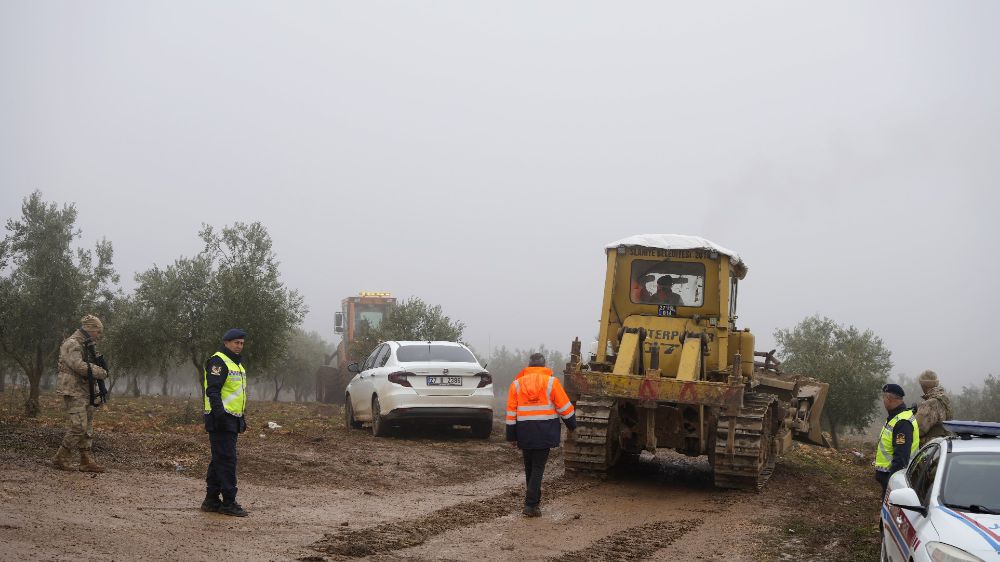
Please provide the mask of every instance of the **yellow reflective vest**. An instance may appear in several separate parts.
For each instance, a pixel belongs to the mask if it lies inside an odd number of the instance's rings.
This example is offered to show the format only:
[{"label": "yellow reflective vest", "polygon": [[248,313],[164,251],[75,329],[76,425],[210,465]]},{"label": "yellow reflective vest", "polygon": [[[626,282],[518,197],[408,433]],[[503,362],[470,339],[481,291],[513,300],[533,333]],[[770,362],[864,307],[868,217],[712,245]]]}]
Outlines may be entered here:
[{"label": "yellow reflective vest", "polygon": [[[234,362],[226,355],[220,351],[212,355],[222,359],[228,370],[227,378],[221,390],[221,398],[225,411],[230,414],[239,417],[244,414],[246,402],[246,378],[244,368]],[[203,381],[204,413],[211,413],[211,405],[207,393],[207,371],[203,370]]]},{"label": "yellow reflective vest", "polygon": [[876,469],[888,471],[890,469],[894,453],[893,430],[896,424],[902,420],[909,420],[913,428],[910,455],[913,455],[919,447],[919,431],[918,424],[913,420],[914,414],[912,410],[907,408],[895,416],[884,425],[881,432],[879,445],[874,462]]}]

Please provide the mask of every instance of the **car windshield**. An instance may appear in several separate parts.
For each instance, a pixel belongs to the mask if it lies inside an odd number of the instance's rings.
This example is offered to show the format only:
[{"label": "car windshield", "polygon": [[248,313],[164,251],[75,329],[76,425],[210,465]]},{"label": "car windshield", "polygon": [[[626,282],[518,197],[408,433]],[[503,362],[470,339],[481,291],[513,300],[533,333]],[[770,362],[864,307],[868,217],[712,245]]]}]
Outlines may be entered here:
[{"label": "car windshield", "polygon": [[401,362],[468,362],[472,363],[476,362],[475,357],[465,348],[458,346],[437,345],[429,344],[424,344],[420,345],[404,345],[399,348],[397,352],[397,359]]},{"label": "car windshield", "polygon": [[[948,506],[968,509],[975,505],[993,512],[1000,512],[1000,487],[994,485],[1000,477],[1000,452],[989,452],[973,453],[954,453],[950,455],[941,490],[941,502]],[[973,508],[969,510],[983,511]]]},{"label": "car windshield", "polygon": [[631,269],[631,302],[638,304],[661,304],[698,307],[703,305],[705,268],[703,264],[694,262],[634,260]]}]

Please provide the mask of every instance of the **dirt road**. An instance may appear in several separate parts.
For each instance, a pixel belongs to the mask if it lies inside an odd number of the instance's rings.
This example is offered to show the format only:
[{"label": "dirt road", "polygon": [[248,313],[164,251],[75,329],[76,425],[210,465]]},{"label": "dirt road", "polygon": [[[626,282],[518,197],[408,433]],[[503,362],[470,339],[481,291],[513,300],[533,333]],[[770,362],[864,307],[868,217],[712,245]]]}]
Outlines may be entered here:
[{"label": "dirt road", "polygon": [[99,433],[97,452],[112,470],[100,476],[51,470],[44,462],[56,448],[61,432],[55,417],[34,422],[0,417],[0,560],[203,560],[225,558],[255,560],[621,560],[670,558],[680,560],[757,560],[796,556],[795,539],[776,549],[772,540],[801,493],[798,473],[778,469],[766,495],[712,489],[707,461],[665,454],[644,457],[640,464],[607,480],[565,477],[560,453],[555,453],[548,464],[541,519],[525,519],[519,514],[524,486],[519,454],[496,437],[482,442],[459,430],[376,439],[366,431],[347,431],[338,418],[307,410],[266,412],[261,416],[289,419],[280,430],[254,429],[240,439],[240,501],[252,516],[241,519],[199,512],[208,441],[196,424],[155,425],[141,433],[115,426],[115,419],[136,415],[143,404],[109,419],[112,430]]}]

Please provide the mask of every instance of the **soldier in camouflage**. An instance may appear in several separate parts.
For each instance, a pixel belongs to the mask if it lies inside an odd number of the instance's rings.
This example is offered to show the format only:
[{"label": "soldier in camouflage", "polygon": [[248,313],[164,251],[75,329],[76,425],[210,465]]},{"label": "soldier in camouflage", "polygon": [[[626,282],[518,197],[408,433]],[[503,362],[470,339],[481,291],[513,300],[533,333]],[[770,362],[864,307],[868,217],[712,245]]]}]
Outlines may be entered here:
[{"label": "soldier in camouflage", "polygon": [[[54,467],[61,470],[75,470],[71,463],[74,452],[78,451],[80,458],[79,470],[86,472],[104,472],[105,468],[97,463],[92,454],[93,420],[96,408],[90,404],[90,390],[88,386],[88,357],[83,346],[88,339],[97,342],[103,337],[103,323],[94,315],[85,315],[80,322],[82,326],[61,344],[58,363],[58,380],[57,391],[63,398],[64,410],[67,416],[68,426],[62,443],[52,462]],[[89,363],[89,368],[95,379],[105,379],[108,375],[103,368],[93,363]]]},{"label": "soldier in camouflage", "polygon": [[915,409],[915,416],[921,435],[921,440],[927,440],[936,437],[945,436],[949,434],[943,427],[942,422],[952,419],[952,412],[949,399],[944,390],[939,384],[938,377],[934,371],[928,370],[919,375],[918,381],[924,393],[922,397],[924,401]]}]

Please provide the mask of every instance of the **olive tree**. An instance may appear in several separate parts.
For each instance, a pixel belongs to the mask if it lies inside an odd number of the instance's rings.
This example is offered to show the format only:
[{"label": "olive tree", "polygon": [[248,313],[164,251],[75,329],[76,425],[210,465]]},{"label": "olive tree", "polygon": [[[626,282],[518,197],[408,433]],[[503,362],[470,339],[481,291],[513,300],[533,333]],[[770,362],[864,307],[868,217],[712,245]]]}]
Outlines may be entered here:
[{"label": "olive tree", "polygon": [[955,418],[960,419],[996,422],[1000,422],[1000,378],[989,373],[984,380],[982,385],[975,385],[963,386],[961,393],[952,395],[952,405]]},{"label": "olive tree", "polygon": [[170,369],[180,361],[173,346],[162,345],[160,333],[155,326],[152,311],[135,296],[131,295],[118,300],[115,305],[111,322],[106,325],[104,347],[106,354],[113,359],[112,379],[109,390],[120,380],[128,381],[126,391],[135,396],[140,396],[139,376],[151,376],[155,371],[161,377],[162,394],[167,395],[167,375]]},{"label": "olive tree", "polygon": [[296,401],[304,400],[310,393],[314,392],[314,373],[317,365],[321,364],[327,354],[331,352],[331,345],[322,339],[320,335],[314,331],[308,333],[296,327],[293,332],[282,359],[277,365],[273,365],[264,375],[273,385],[272,401],[277,401],[282,390],[288,388],[292,390]]},{"label": "olive tree", "polygon": [[835,446],[839,448],[838,431],[843,428],[864,429],[877,415],[877,398],[892,366],[891,354],[878,336],[869,330],[862,331],[852,326],[842,326],[828,318],[815,315],[806,318],[791,329],[779,329],[774,334],[784,360],[783,369],[810,376],[830,384],[830,390],[823,412]]},{"label": "olive tree", "polygon": [[229,328],[238,327],[248,332],[245,361],[264,372],[282,357],[293,329],[300,324],[307,310],[299,293],[285,287],[281,280],[270,236],[259,222],[249,224],[239,223],[217,230],[206,224],[199,233],[205,248],[194,257],[177,259],[172,265],[162,268],[156,266],[137,275],[136,300],[147,310],[158,339],[171,348],[171,352],[193,365],[200,385],[203,367],[208,357],[220,347],[222,334]]},{"label": "olive tree", "polygon": [[82,233],[75,227],[77,212],[73,204],[61,206],[43,201],[40,192],[36,191],[23,200],[20,219],[9,218],[6,224],[7,234],[0,243],[0,351],[24,373],[29,383],[29,391],[25,406],[25,414],[33,417],[39,413],[39,388],[43,373],[55,363],[61,341],[78,327],[79,318],[86,313],[93,313],[106,319],[115,299],[118,277],[112,266],[113,251],[111,243],[101,239],[93,251],[72,247],[74,241]]}]

